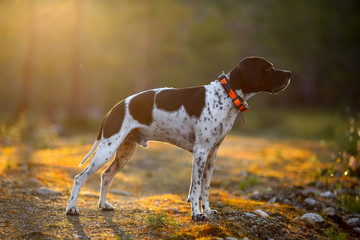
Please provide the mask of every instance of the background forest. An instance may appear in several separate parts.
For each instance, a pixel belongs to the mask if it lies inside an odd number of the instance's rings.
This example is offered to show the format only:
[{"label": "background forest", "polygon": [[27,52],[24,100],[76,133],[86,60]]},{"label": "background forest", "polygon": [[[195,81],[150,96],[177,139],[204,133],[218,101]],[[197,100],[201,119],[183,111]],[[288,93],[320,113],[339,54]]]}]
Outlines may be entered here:
[{"label": "background forest", "polygon": [[93,120],[98,125],[105,113],[118,101],[141,90],[165,86],[182,87],[206,84],[216,79],[221,72],[231,70],[242,58],[253,55],[265,57],[273,63],[275,67],[292,71],[292,81],[289,87],[280,97],[260,96],[250,101],[250,105],[274,109],[307,109],[337,112],[358,112],[360,101],[360,43],[360,30],[359,1],[298,1],[238,0],[216,1],[140,1],[120,0],[97,1],[43,0],[25,1],[1,0],[0,5],[0,122],[12,121],[22,114],[31,119],[62,124],[85,125]]},{"label": "background forest", "polygon": [[[0,239],[212,239],[216,237],[226,239],[360,239],[360,0],[354,0],[117,0],[0,0]],[[272,62],[276,68],[292,71],[291,83],[287,89],[276,96],[260,94],[248,101],[250,108],[244,115],[246,126],[239,116],[230,135],[226,137],[217,155],[217,162],[211,184],[210,203],[219,213],[210,221],[198,223],[191,220],[190,205],[186,202],[192,165],[192,155],[167,144],[150,142],[150,149],[137,148],[134,159],[116,175],[107,198],[117,211],[98,211],[98,201],[101,168],[82,188],[79,199],[80,217],[65,216],[65,208],[70,195],[74,176],[80,172],[78,164],[89,150],[104,116],[116,103],[130,95],[146,89],[164,87],[186,87],[207,84],[216,79],[223,71],[229,72],[246,56],[261,56]],[[308,216],[317,217],[313,223]]]}]

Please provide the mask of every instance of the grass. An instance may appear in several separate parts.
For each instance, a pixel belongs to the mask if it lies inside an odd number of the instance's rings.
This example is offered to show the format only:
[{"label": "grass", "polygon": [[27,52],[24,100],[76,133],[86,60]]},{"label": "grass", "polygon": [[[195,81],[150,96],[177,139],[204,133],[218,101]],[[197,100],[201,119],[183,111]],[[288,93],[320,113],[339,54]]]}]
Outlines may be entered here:
[{"label": "grass", "polygon": [[[195,225],[190,228],[184,229],[183,229],[179,232],[173,235],[170,239],[175,239],[173,240],[182,239],[212,239],[225,238],[230,235],[229,231],[231,228],[228,229],[218,224],[211,223],[207,223],[202,225],[197,226]],[[239,231],[242,229],[236,229]]]},{"label": "grass", "polygon": [[256,186],[261,184],[262,182],[259,176],[255,175],[251,175],[249,176],[248,176],[243,180],[239,182],[239,188],[243,191],[247,190],[248,188]]},{"label": "grass", "polygon": [[150,213],[152,214],[148,214],[145,219],[146,225],[148,228],[153,230],[156,229],[167,228],[171,226],[171,227],[176,228],[178,225],[178,223],[172,218],[166,214],[162,213]]},{"label": "grass", "polygon": [[342,206],[343,206],[352,212],[356,213],[360,213],[360,202],[359,195],[354,196],[346,195],[342,195],[340,198]]},{"label": "grass", "polygon": [[347,238],[347,234],[342,232],[336,232],[333,227],[326,229],[324,233],[325,233],[325,234],[328,238],[330,240],[345,240]]}]

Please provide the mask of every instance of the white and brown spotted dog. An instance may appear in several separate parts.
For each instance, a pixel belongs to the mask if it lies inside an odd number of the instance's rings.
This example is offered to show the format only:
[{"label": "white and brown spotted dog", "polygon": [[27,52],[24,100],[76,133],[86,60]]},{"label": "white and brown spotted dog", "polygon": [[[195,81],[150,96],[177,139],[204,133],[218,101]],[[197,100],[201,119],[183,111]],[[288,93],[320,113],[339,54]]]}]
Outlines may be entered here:
[{"label": "white and brown spotted dog", "polygon": [[111,164],[101,175],[101,193],[98,206],[103,210],[113,210],[112,205],[106,201],[106,195],[113,177],[130,159],[135,149],[137,144],[146,147],[149,140],[167,142],[193,153],[194,157],[191,182],[188,200],[192,207],[192,218],[197,221],[205,220],[217,211],[211,209],[209,205],[209,195],[210,181],[215,163],[217,151],[224,138],[232,128],[238,112],[247,110],[247,105],[245,101],[258,92],[276,93],[286,88],[290,81],[290,71],[274,69],[272,64],[263,58],[255,57],[244,58],[232,71],[206,86],[179,89],[167,88],[159,88],[146,91],[130,96],[116,105],[108,112],[103,121],[93,147],[82,161],[80,166],[95,152],[94,156],[87,168],[75,177],[71,197],[66,209],[68,215],[78,215],[77,201],[80,189],[87,179],[101,167],[111,160],[115,153],[115,158]]}]

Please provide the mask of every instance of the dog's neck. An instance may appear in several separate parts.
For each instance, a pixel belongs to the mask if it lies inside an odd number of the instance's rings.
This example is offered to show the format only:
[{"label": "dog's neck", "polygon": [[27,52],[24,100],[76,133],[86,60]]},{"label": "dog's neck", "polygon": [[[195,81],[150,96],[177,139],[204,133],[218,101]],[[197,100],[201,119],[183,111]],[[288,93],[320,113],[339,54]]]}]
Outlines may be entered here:
[{"label": "dog's neck", "polygon": [[241,74],[241,72],[238,68],[238,67],[233,68],[228,74],[226,74],[232,87],[238,95],[244,99],[246,101],[252,97],[253,96],[257,94],[257,92],[254,92],[244,93],[243,89],[245,86],[244,87],[245,82]]},{"label": "dog's neck", "polygon": [[218,78],[218,80],[226,93],[227,96],[230,97],[236,109],[240,110],[242,112],[246,112],[248,109],[248,105],[244,99],[238,94],[236,93],[231,84],[229,79],[228,75],[223,72]]},{"label": "dog's neck", "polygon": [[226,73],[227,78],[231,84],[233,86],[236,93],[237,94],[246,101],[252,97],[258,93],[250,93],[244,94],[241,88],[240,86],[240,88],[234,87],[234,85],[236,86],[231,80],[231,73],[230,71],[227,75]]}]

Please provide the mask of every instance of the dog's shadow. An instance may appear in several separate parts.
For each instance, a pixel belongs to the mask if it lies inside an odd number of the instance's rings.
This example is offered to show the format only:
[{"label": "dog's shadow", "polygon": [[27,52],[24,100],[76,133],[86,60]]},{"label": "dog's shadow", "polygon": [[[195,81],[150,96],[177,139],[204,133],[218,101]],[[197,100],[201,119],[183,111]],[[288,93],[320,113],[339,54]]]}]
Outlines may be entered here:
[{"label": "dog's shadow", "polygon": [[106,222],[108,227],[112,229],[114,235],[120,239],[122,239],[126,238],[126,235],[121,228],[121,227],[118,223],[114,223],[112,219],[116,216],[116,210],[114,211],[100,211],[99,215],[103,217],[103,218]]},{"label": "dog's shadow", "polygon": [[75,237],[82,239],[90,239],[85,232],[80,220],[80,216],[67,216],[67,220],[72,224],[77,236]]},{"label": "dog's shadow", "polygon": [[[111,228],[113,232],[114,235],[120,239],[122,239],[128,237],[126,233],[124,233],[119,224],[113,222],[112,218],[116,216],[115,215],[116,211],[100,211],[96,214],[103,217],[101,218],[104,219],[106,223],[107,227]],[[84,230],[83,223],[88,220],[82,220],[81,221],[80,216],[67,216],[68,221],[72,224],[73,227],[76,232],[77,238],[82,239],[91,239],[86,233]]]}]

